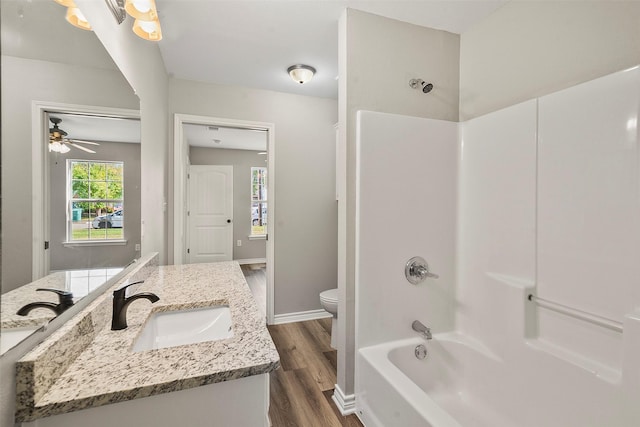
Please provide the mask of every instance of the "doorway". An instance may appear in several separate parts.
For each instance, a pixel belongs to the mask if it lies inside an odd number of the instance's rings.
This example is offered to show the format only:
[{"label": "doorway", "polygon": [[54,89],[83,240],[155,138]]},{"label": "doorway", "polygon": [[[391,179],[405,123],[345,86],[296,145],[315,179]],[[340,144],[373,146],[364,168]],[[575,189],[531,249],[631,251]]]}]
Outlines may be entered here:
[{"label": "doorway", "polygon": [[[174,202],[173,263],[178,264],[190,262],[194,236],[190,228],[194,195],[190,191],[192,176],[189,171],[196,166],[215,166],[233,165],[233,215],[227,217],[233,229],[232,249],[233,257],[242,266],[249,283],[246,271],[262,271],[263,285],[262,297],[254,293],[257,302],[266,315],[267,323],[273,323],[274,244],[274,201],[275,169],[274,154],[275,150],[274,125],[270,123],[242,121],[211,117],[176,114],[174,118]],[[251,140],[262,139],[262,146],[252,145]],[[241,146],[228,146],[232,139]],[[201,199],[207,196],[199,195]]]}]

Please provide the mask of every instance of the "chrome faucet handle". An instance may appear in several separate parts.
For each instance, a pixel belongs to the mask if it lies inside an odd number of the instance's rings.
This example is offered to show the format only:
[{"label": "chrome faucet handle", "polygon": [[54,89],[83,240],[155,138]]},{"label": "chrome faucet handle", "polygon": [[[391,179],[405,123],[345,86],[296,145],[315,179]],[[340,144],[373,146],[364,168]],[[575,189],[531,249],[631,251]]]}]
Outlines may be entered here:
[{"label": "chrome faucet handle", "polygon": [[405,276],[409,282],[415,285],[419,284],[427,278],[432,278],[436,279],[440,277],[436,274],[430,272],[427,262],[421,257],[413,257],[406,263],[405,268]]}]

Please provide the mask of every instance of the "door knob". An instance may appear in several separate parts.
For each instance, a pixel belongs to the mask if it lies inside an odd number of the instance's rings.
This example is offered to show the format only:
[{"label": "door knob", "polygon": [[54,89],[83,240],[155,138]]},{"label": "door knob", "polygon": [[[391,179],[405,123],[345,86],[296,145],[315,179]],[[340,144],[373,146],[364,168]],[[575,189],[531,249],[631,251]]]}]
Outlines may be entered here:
[{"label": "door knob", "polygon": [[231,219],[227,219],[226,223],[227,221],[227,223],[231,223]]}]

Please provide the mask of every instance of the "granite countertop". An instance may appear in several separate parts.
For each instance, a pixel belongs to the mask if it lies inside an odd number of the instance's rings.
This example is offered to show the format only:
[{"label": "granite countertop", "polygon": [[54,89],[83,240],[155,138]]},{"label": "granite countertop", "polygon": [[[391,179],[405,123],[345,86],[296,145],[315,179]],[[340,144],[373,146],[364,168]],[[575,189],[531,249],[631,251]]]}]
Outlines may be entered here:
[{"label": "granite countertop", "polygon": [[[26,421],[62,413],[169,392],[271,372],[279,367],[279,355],[265,325],[265,319],[260,313],[237,262],[154,267],[146,280],[134,292],[153,292],[161,299],[153,305],[147,300],[134,301],[129,307],[127,317],[128,329],[112,332],[109,321],[96,331],[94,337],[60,376],[49,385],[46,379],[41,380],[36,369],[28,370],[35,360],[46,356],[46,352],[35,349],[19,362],[23,364],[18,371],[18,385],[25,389],[31,381],[35,390],[42,382],[41,389],[18,394],[16,419]],[[132,345],[152,312],[209,306],[228,305],[231,313],[233,336],[227,339],[139,352],[131,351]],[[20,375],[27,373],[32,375],[21,382]],[[91,322],[86,322],[84,328],[91,329]],[[29,395],[33,402],[24,402]]]}]

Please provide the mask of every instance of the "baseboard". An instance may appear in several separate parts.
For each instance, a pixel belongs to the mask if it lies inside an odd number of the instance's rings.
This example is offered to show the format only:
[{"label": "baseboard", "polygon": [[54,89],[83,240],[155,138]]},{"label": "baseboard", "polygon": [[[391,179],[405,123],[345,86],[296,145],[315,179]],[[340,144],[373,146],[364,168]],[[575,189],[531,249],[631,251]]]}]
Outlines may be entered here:
[{"label": "baseboard", "polygon": [[332,396],[332,399],[336,405],[336,406],[342,415],[345,416],[355,413],[356,411],[355,394],[347,395],[344,394],[338,384],[335,384],[334,393]]},{"label": "baseboard", "polygon": [[240,265],[255,264],[263,264],[267,262],[265,258],[256,258],[252,259],[239,259],[233,260],[239,263]]},{"label": "baseboard", "polygon": [[275,315],[273,324],[275,325],[303,321],[314,320],[323,318],[332,317],[332,315],[323,309],[318,309],[309,311],[280,314]]}]

